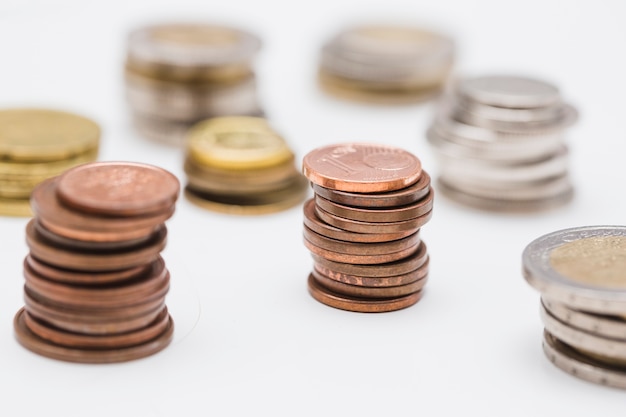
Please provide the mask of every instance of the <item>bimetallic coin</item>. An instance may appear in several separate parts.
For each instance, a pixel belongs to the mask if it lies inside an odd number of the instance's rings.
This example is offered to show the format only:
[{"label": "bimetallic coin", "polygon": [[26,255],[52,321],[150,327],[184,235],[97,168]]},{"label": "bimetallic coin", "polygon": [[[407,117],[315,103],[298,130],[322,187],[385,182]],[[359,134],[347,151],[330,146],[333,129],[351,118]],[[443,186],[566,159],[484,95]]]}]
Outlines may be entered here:
[{"label": "bimetallic coin", "polygon": [[529,284],[547,298],[566,304],[571,307],[585,311],[626,316],[626,279],[624,273],[626,266],[626,226],[587,226],[562,230],[547,234],[533,241],[525,248],[522,256],[523,274]]},{"label": "bimetallic coin", "polygon": [[456,87],[460,95],[474,101],[484,104],[498,107],[519,108],[523,109],[528,108],[547,106],[559,103],[561,99],[559,90],[554,86],[541,80],[517,76],[507,76],[496,75],[492,76],[485,76],[465,79],[459,82]]},{"label": "bimetallic coin", "polygon": [[393,191],[406,187],[416,182],[421,174],[421,164],[418,158],[405,150],[385,145],[380,145],[360,143],[350,143],[346,144],[331,145],[318,148],[308,153],[303,160],[303,173],[311,182],[325,188],[342,191],[368,193]]}]

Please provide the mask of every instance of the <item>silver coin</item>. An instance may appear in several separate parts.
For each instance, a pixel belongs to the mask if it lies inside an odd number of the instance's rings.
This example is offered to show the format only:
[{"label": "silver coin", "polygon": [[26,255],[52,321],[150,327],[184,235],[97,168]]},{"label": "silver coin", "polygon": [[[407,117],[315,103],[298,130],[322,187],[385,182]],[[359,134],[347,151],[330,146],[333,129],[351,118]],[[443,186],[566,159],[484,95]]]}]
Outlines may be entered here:
[{"label": "silver coin", "polygon": [[546,331],[544,332],[543,349],[546,356],[554,365],[566,372],[581,379],[598,384],[617,388],[626,389],[626,371],[613,367],[607,365],[584,355],[560,341],[555,337]]},{"label": "silver coin", "polygon": [[565,304],[554,301],[546,297],[542,297],[542,303],[545,309],[553,316],[560,321],[572,327],[580,329],[584,331],[608,338],[621,339],[626,341],[626,320],[622,317],[595,314],[571,308]]},{"label": "silver coin", "polygon": [[466,98],[483,104],[500,107],[517,108],[530,108],[548,106],[556,104],[560,102],[561,98],[558,88],[550,84],[540,80],[525,77],[509,75],[494,75],[463,79],[457,83],[456,88],[459,95]]},{"label": "silver coin", "polygon": [[561,230],[547,234],[536,239],[526,246],[522,256],[523,274],[527,282],[547,298],[566,304],[571,307],[585,311],[626,316],[626,242],[626,226],[587,226]]},{"label": "silver coin", "polygon": [[479,119],[490,121],[514,123],[542,123],[550,124],[561,117],[563,103],[560,102],[554,105],[530,108],[517,108],[499,107],[476,102],[460,96],[455,96],[457,111],[468,113]]}]

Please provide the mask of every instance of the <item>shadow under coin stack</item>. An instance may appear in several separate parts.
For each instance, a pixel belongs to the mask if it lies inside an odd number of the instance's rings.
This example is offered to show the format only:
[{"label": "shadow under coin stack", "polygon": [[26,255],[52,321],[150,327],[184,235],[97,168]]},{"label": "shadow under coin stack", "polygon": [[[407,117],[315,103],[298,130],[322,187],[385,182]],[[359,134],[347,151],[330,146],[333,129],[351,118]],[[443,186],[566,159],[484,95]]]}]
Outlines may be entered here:
[{"label": "shadow under coin stack", "polygon": [[0,111],[0,215],[32,217],[29,200],[31,193],[36,185],[48,178],[53,177],[74,166],[93,161],[97,158],[100,135],[100,130],[97,124],[90,120],[80,116],[58,111],[42,109],[9,109]]},{"label": "shadow under coin stack", "polygon": [[125,75],[126,97],[133,113],[133,121],[136,128],[143,136],[159,141],[180,145],[188,128],[196,122],[212,117],[230,115],[260,116],[262,112],[258,103],[256,81],[253,69],[253,60],[261,45],[260,40],[252,34],[234,28],[198,23],[181,23],[156,25],[138,29],[130,33],[127,44],[127,55]]},{"label": "shadow under coin stack", "polygon": [[545,327],[544,333],[543,348],[548,359],[561,369],[575,376],[591,382],[626,389],[626,226],[588,226],[557,231],[543,236],[530,243],[525,249],[523,255],[523,273],[527,282],[541,293],[541,317]]},{"label": "shadow under coin stack", "polygon": [[283,138],[279,136],[263,118],[245,117],[223,117],[212,119],[199,123],[190,130],[187,142],[187,153],[184,167],[188,181],[185,191],[185,196],[196,205],[216,211],[232,214],[247,214],[252,215],[276,212],[295,206],[304,200],[308,191],[308,183],[295,166],[294,155]]},{"label": "shadow under coin stack", "polygon": [[322,47],[318,77],[320,85],[325,91],[335,96],[359,101],[396,104],[424,101],[439,93],[451,71],[454,59],[454,45],[452,40],[442,35],[413,27],[393,26],[360,26],[344,30],[337,34]]},{"label": "shadow under coin stack", "polygon": [[390,146],[354,143],[333,145],[315,149],[305,156],[303,163],[304,174],[311,181],[315,196],[304,204],[304,244],[311,252],[314,262],[314,268],[308,279],[309,292],[316,300],[333,307],[356,312],[388,312],[408,307],[420,300],[427,279],[429,260],[426,247],[420,238],[419,230],[432,216],[433,195],[428,174],[422,170],[420,161],[411,153]]},{"label": "shadow under coin stack", "polygon": [[104,162],[81,165],[42,183],[34,190],[31,201],[35,216],[26,226],[26,240],[30,251],[24,262],[24,292],[25,306],[15,315],[14,326],[17,339],[25,348],[44,356],[72,362],[105,363],[126,361],[147,356],[162,350],[170,343],[173,333],[173,322],[165,305],[165,298],[169,288],[170,275],[159,253],[165,248],[167,231],[164,222],[173,215],[180,184],[172,174],[155,166],[121,162]]},{"label": "shadow under coin stack", "polygon": [[573,107],[564,103],[557,88],[543,81],[515,76],[486,76],[461,80],[451,86],[451,92],[444,99],[433,123],[427,133],[428,140],[435,151],[440,163],[440,172],[437,183],[438,190],[448,197],[462,204],[481,209],[500,211],[534,211],[561,205],[571,201],[573,190],[568,173],[568,149],[564,142],[564,130],[577,120],[577,112]]}]

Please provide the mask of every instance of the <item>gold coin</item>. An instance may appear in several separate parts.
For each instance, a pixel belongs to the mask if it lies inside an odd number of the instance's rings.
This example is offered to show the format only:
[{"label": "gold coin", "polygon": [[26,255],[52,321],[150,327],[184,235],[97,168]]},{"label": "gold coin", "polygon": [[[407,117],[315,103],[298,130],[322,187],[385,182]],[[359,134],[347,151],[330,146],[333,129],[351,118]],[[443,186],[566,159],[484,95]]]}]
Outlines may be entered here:
[{"label": "gold coin", "polygon": [[95,148],[67,159],[49,162],[36,162],[30,163],[26,162],[4,161],[0,161],[0,180],[5,178],[14,180],[21,179],[32,179],[38,182],[53,176],[59,175],[68,169],[77,165],[93,161],[97,158],[99,149]]},{"label": "gold coin", "polygon": [[100,129],[96,123],[84,117],[69,113],[54,110],[38,109],[9,109],[0,111],[0,159],[8,159],[18,161],[28,161],[32,162],[61,160],[96,149],[99,143]]},{"label": "gold coin", "polygon": [[32,217],[33,215],[30,205],[29,199],[14,199],[0,198],[0,215],[6,216],[27,217]]},{"label": "gold coin", "polygon": [[280,164],[293,158],[293,154],[284,140],[273,131],[265,119],[252,117],[219,117],[198,123],[189,132],[187,146],[190,157],[197,163],[213,167],[234,170],[245,170],[265,168]]}]

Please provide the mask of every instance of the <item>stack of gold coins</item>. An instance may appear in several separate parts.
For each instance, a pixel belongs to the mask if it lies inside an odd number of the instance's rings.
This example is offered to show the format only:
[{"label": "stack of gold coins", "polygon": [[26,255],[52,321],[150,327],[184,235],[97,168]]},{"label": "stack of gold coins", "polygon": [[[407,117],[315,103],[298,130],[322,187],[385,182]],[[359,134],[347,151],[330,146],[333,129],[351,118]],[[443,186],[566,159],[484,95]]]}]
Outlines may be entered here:
[{"label": "stack of gold coins", "polygon": [[543,348],[548,359],[561,369],[579,378],[600,384],[626,389],[626,274],[626,226],[588,226],[562,230],[547,234],[531,242],[523,252],[523,274],[528,283],[541,293],[541,317],[545,327],[544,333]]},{"label": "stack of gold coins", "polygon": [[187,142],[187,153],[184,167],[188,181],[185,191],[186,197],[195,204],[212,210],[234,214],[261,214],[275,212],[289,208],[303,201],[308,190],[308,183],[295,166],[293,153],[284,139],[275,132],[265,119],[253,117],[223,117],[212,119],[199,123],[190,130]]},{"label": "stack of gold coins", "polygon": [[15,316],[14,327],[17,339],[27,349],[47,357],[74,362],[103,363],[127,361],[152,354],[166,347],[173,336],[173,322],[165,305],[165,298],[169,288],[170,275],[160,254],[165,247],[167,231],[164,223],[174,212],[179,189],[179,181],[167,171],[150,165],[120,162],[86,164],[70,169],[60,176],[44,181],[33,192],[31,202],[35,216],[26,226],[26,240],[30,251],[24,262],[24,306]]},{"label": "stack of gold coins", "polygon": [[382,103],[398,103],[422,101],[438,94],[452,70],[454,58],[454,42],[444,35],[414,27],[402,26],[370,25],[349,28],[340,32],[323,45],[321,52],[319,74],[320,86],[329,93],[341,97],[355,100]]},{"label": "stack of gold coins", "polygon": [[314,262],[314,268],[308,279],[309,292],[316,300],[333,307],[356,312],[383,312],[401,309],[413,305],[421,298],[427,278],[429,261],[426,246],[420,239],[419,230],[432,217],[433,195],[428,174],[422,170],[420,160],[407,151],[389,146],[353,143],[327,146],[313,150],[303,159],[303,172],[311,182],[316,196],[304,204],[304,244],[311,252]]},{"label": "stack of gold coins", "polygon": [[230,115],[244,115],[257,116],[262,114],[258,101],[255,75],[253,68],[253,60],[261,45],[260,40],[250,33],[234,28],[201,23],[174,23],[144,27],[131,32],[128,39],[125,75],[126,97],[133,114],[134,125],[141,134],[152,139],[178,144],[182,143],[185,132],[192,124],[210,117]]},{"label": "stack of gold coins", "polygon": [[60,174],[73,166],[92,161],[97,158],[100,134],[99,126],[92,121],[77,115],[53,110],[37,109],[9,109],[0,111],[0,215],[31,216],[29,198],[35,186],[46,179]]}]

